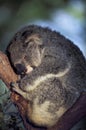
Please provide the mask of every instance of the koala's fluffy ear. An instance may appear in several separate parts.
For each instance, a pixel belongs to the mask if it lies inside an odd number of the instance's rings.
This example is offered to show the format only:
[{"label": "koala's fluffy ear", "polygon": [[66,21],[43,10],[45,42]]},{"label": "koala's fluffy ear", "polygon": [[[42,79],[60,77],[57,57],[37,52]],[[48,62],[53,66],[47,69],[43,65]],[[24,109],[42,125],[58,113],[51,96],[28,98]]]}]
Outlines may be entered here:
[{"label": "koala's fluffy ear", "polygon": [[25,43],[32,43],[33,42],[37,44],[38,45],[42,45],[42,41],[41,37],[37,34],[34,34],[29,37],[27,37],[26,41],[25,39]]}]

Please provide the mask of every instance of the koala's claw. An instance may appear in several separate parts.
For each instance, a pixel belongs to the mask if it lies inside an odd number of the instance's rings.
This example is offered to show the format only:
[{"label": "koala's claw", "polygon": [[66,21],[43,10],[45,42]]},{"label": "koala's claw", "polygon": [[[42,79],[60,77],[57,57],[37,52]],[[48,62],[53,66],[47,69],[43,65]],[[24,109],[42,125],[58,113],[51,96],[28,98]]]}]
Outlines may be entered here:
[{"label": "koala's claw", "polygon": [[11,82],[10,85],[11,87],[15,87],[16,85],[16,83],[15,82]]},{"label": "koala's claw", "polygon": [[17,86],[15,86],[15,88],[14,86],[12,90],[18,93],[20,93],[20,88]]},{"label": "koala's claw", "polygon": [[18,83],[14,82],[12,82],[10,83],[11,89],[11,90],[16,92],[21,95],[25,95],[24,94],[23,90],[19,87]]},{"label": "koala's claw", "polygon": [[11,81],[12,90],[24,97],[26,100],[27,98],[26,93],[21,90],[18,85],[18,83],[12,82]]},{"label": "koala's claw", "polygon": [[20,89],[19,88],[18,83],[14,82],[12,82],[10,83],[11,89],[12,90],[18,92],[19,92]]}]

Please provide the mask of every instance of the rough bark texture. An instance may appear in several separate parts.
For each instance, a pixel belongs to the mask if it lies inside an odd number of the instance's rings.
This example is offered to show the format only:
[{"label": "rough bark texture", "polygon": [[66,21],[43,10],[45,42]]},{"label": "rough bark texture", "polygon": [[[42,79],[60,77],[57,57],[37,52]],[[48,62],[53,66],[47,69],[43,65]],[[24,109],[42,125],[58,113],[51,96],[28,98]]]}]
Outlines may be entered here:
[{"label": "rough bark texture", "polygon": [[[73,106],[73,107],[68,110],[62,117],[54,127],[47,129],[48,130],[70,130],[72,127],[73,126],[81,119],[86,116],[86,92],[83,92],[80,97],[77,101]],[[2,79],[9,89],[10,89],[10,82],[15,81],[13,82],[17,81],[18,77],[14,72],[11,66],[7,57],[4,53],[0,52],[0,78]],[[24,123],[25,126],[27,130],[46,130],[46,128],[36,128],[32,126],[33,125],[27,123],[25,119],[25,114],[27,107],[27,102],[19,95],[14,92],[12,92],[11,97],[12,101],[16,104],[17,104],[17,105],[19,109],[19,111],[23,119]]]}]

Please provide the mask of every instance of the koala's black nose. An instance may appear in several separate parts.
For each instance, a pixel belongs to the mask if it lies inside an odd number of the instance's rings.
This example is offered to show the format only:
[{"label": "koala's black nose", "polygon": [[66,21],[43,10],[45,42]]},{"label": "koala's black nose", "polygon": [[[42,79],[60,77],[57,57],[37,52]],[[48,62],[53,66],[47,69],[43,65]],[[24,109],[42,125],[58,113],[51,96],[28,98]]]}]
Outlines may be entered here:
[{"label": "koala's black nose", "polygon": [[26,72],[26,69],[24,65],[22,64],[16,64],[15,67],[16,65],[16,69],[18,74],[22,74]]}]

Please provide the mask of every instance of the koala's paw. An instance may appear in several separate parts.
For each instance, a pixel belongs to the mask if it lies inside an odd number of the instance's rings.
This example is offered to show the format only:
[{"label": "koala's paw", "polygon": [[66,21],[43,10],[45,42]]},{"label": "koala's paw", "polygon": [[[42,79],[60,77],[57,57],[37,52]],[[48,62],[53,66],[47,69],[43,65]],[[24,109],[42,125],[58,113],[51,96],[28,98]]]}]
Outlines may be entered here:
[{"label": "koala's paw", "polygon": [[12,90],[19,94],[20,95],[24,98],[27,99],[27,94],[19,87],[18,83],[13,82],[11,83],[12,89]]},{"label": "koala's paw", "polygon": [[11,90],[15,91],[15,92],[19,93],[20,89],[18,83],[14,82],[11,82],[10,85],[11,86]]},{"label": "koala's paw", "polygon": [[12,89],[13,87],[18,86],[18,83],[14,82],[11,82],[10,85]]}]

